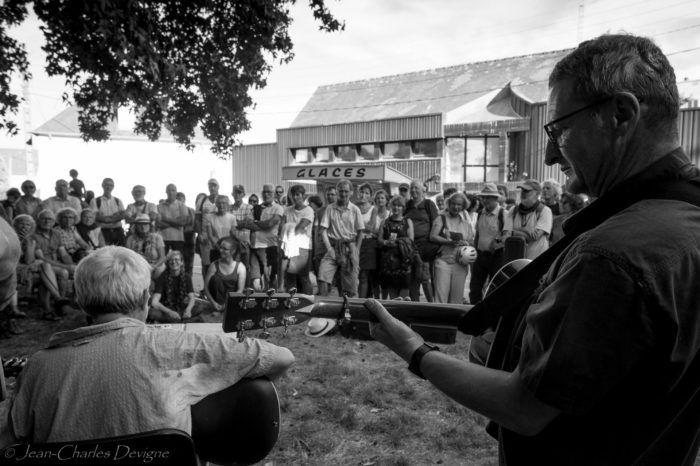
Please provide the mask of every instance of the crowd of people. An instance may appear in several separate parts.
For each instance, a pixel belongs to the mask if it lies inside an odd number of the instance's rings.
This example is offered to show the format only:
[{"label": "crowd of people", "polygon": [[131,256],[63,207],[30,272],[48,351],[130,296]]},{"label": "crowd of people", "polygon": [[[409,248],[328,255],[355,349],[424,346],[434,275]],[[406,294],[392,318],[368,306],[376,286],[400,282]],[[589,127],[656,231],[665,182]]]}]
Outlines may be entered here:
[{"label": "crowd of people", "polygon": [[[235,185],[231,197],[220,192],[217,179],[208,180],[208,192],[197,195],[193,208],[187,205],[185,196],[173,183],[166,186],[166,198],[156,203],[147,201],[145,187],[137,184],[131,191],[133,202],[126,204],[113,195],[114,179],[103,179],[101,196],[90,195],[76,170],[70,170],[72,181],[56,180],[55,195],[42,201],[34,195],[36,186],[30,179],[21,184],[22,196],[16,188],[9,189],[0,214],[13,224],[22,242],[22,256],[17,272],[22,297],[38,296],[43,319],[58,320],[72,297],[72,283],[75,266],[89,253],[107,245],[125,246],[141,255],[151,268],[153,298],[150,319],[158,323],[194,318],[204,307],[195,305],[196,299],[206,299],[215,311],[223,310],[226,293],[251,287],[258,291],[274,288],[280,291],[296,288],[300,293],[330,295],[335,287],[339,295],[359,297],[422,299],[444,303],[480,302],[485,284],[504,263],[503,249],[509,237],[523,238],[523,256],[532,260],[562,235],[561,220],[584,205],[581,196],[562,192],[559,183],[550,179],[541,184],[531,178],[518,183],[520,203],[509,197],[507,186],[487,183],[479,193],[462,193],[450,187],[431,201],[422,182],[403,183],[394,195],[365,183],[355,187],[348,179],[326,187],[321,193],[308,195],[303,185],[293,185],[286,194],[282,185],[263,184],[259,200],[254,193],[246,197],[245,186]],[[199,255],[204,288],[195,292],[192,277],[195,254]],[[16,319],[26,315],[15,302],[11,316]],[[4,326],[8,333],[19,331],[15,323]]]}]

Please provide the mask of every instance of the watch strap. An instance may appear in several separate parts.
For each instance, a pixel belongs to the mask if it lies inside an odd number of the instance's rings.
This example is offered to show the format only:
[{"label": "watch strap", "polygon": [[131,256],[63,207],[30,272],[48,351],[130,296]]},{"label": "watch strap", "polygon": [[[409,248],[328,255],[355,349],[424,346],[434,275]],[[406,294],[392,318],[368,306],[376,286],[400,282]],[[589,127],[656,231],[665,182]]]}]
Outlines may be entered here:
[{"label": "watch strap", "polygon": [[420,365],[423,358],[426,354],[432,351],[440,351],[439,347],[434,345],[424,343],[415,350],[412,356],[408,369],[417,376],[423,379],[427,379],[420,370]]}]

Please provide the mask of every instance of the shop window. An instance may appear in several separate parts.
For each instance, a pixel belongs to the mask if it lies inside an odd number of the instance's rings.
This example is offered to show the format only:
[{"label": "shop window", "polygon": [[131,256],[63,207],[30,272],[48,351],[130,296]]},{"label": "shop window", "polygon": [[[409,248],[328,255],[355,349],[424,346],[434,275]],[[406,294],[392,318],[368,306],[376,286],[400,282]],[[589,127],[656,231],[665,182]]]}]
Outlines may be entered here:
[{"label": "shop window", "polygon": [[445,169],[445,182],[499,182],[500,147],[498,138],[494,137],[480,136],[482,137],[447,138],[446,142]]},{"label": "shop window", "polygon": [[344,146],[337,146],[337,157],[343,161],[352,162],[356,161],[357,157],[357,149],[355,145],[348,145]]},{"label": "shop window", "polygon": [[441,154],[441,145],[439,140],[420,140],[412,142],[412,151],[414,156],[427,157],[439,157]]},{"label": "shop window", "polygon": [[296,163],[308,163],[309,161],[309,157],[308,150],[306,149],[292,149],[292,156],[294,159]]},{"label": "shop window", "polygon": [[331,160],[331,156],[332,152],[330,148],[328,147],[320,147],[315,149],[314,148],[315,156],[315,161],[318,162],[330,162]]},{"label": "shop window", "polygon": [[396,142],[394,143],[384,143],[383,159],[409,159],[412,153],[411,148],[411,142]]},{"label": "shop window", "polygon": [[381,146],[378,144],[363,144],[358,147],[360,148],[359,157],[364,160],[378,160],[382,157]]}]

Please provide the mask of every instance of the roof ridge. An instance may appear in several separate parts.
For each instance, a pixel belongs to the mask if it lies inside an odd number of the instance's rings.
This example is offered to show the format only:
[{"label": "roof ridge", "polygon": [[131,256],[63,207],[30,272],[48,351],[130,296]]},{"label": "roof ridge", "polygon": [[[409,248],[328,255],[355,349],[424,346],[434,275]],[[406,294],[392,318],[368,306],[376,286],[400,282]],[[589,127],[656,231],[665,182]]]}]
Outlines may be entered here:
[{"label": "roof ridge", "polygon": [[[387,81],[399,77],[416,76],[432,72],[462,69],[466,67],[488,63],[494,63],[519,59],[527,57],[539,57],[558,54],[567,51],[573,50],[573,47],[564,49],[542,52],[505,57],[489,60],[484,60],[442,67],[421,70],[382,76],[360,80],[349,81],[330,84],[326,84],[318,86],[315,92],[322,91],[326,92],[331,90],[335,90],[345,88],[351,85],[360,84],[367,84]],[[353,90],[360,90],[365,87],[358,87]]]}]

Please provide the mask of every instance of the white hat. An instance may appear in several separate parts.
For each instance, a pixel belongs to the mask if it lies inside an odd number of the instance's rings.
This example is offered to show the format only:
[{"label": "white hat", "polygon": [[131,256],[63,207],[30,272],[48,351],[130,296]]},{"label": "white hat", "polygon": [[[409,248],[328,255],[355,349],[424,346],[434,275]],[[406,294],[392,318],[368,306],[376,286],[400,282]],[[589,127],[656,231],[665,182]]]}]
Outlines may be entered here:
[{"label": "white hat", "polygon": [[470,246],[462,246],[459,251],[457,258],[459,263],[463,265],[467,265],[472,263],[476,261],[477,255],[477,251],[474,247]]},{"label": "white hat", "polygon": [[324,335],[331,331],[335,327],[336,323],[335,319],[319,318],[311,318],[307,324],[307,327],[305,331],[305,335],[311,337],[319,337]]}]

